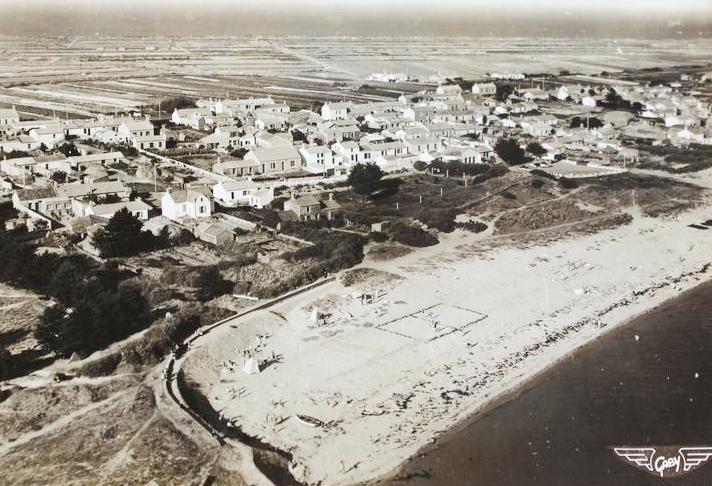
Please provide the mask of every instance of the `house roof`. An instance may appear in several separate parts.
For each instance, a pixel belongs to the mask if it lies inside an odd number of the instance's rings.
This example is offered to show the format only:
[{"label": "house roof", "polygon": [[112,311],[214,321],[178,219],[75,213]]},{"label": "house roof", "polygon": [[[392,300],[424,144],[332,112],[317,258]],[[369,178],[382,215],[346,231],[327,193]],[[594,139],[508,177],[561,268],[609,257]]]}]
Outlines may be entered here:
[{"label": "house roof", "polygon": [[119,159],[123,158],[123,154],[120,152],[110,152],[106,153],[98,153],[76,156],[67,157],[67,161],[73,163],[91,162],[102,161],[110,159]]},{"label": "house roof", "polygon": [[321,201],[321,203],[325,209],[329,209],[333,210],[340,209],[341,205],[334,200],[332,199],[325,199]]},{"label": "house roof", "polygon": [[107,182],[100,182],[89,184],[75,183],[60,185],[57,190],[57,194],[69,197],[76,197],[87,196],[91,194],[95,194],[97,195],[115,193],[128,192],[128,188],[120,181],[111,181]]},{"label": "house roof", "polygon": [[218,184],[214,187],[221,185],[224,190],[229,192],[234,191],[238,191],[255,188],[256,184],[252,181],[247,180],[245,181],[225,181]]},{"label": "house roof", "polygon": [[188,189],[174,190],[167,193],[175,203],[185,203],[187,202],[194,203],[202,197],[206,197],[210,199],[213,195],[205,188],[190,188]]},{"label": "house roof", "polygon": [[320,201],[314,196],[310,195],[306,195],[295,198],[294,202],[297,206],[302,207],[320,205]]},{"label": "house roof", "polygon": [[150,210],[151,206],[141,200],[137,199],[137,200],[114,203],[97,205],[92,208],[93,213],[98,216],[106,214],[113,214],[124,208],[131,212]]},{"label": "house roof", "polygon": [[58,197],[56,190],[52,187],[43,187],[41,188],[20,189],[16,191],[18,198],[22,201],[45,199]]},{"label": "house roof", "polygon": [[122,122],[127,128],[130,131],[149,130],[153,130],[154,126],[150,121],[143,119],[145,120],[140,120],[134,121],[126,120]]},{"label": "house roof", "polygon": [[245,156],[246,158],[252,156],[261,163],[265,163],[290,159],[299,159],[300,157],[297,151],[293,145],[284,145],[286,146],[281,146],[265,148],[254,148]]}]

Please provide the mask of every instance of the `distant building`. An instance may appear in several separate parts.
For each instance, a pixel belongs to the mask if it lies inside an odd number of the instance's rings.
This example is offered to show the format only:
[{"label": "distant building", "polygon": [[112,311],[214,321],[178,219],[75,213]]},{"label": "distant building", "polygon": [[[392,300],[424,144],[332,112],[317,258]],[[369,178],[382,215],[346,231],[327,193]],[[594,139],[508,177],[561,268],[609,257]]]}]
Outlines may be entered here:
[{"label": "distant building", "polygon": [[348,118],[351,109],[353,105],[351,102],[337,102],[333,103],[326,103],[322,106],[321,111],[321,115],[324,121],[328,121],[344,119]]},{"label": "distant building", "polygon": [[447,85],[441,85],[436,88],[436,93],[440,95],[459,95],[462,93],[462,89],[459,85],[455,84],[451,84]]},{"label": "distant building", "polygon": [[174,109],[171,118],[171,120],[174,124],[188,126],[197,130],[204,130],[206,127],[215,123],[213,115],[209,108],[188,108],[184,109]]},{"label": "distant building", "polygon": [[474,83],[471,89],[472,94],[484,96],[491,96],[496,95],[496,85],[493,83]]}]

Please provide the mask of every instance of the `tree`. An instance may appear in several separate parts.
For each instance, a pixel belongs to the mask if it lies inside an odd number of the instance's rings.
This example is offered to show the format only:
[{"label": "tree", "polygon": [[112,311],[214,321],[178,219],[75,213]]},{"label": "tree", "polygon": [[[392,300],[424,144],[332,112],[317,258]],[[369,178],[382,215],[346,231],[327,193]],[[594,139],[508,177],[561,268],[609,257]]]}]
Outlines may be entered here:
[{"label": "tree", "polygon": [[588,119],[580,117],[575,117],[571,120],[570,127],[571,128],[586,127],[592,129],[600,128],[604,126],[604,122],[598,118],[594,117],[589,117]]},{"label": "tree", "polygon": [[201,301],[207,301],[227,293],[231,291],[232,287],[232,282],[223,278],[216,266],[211,265],[201,268],[198,275],[197,284],[198,289],[195,296]]},{"label": "tree", "polygon": [[540,143],[536,142],[532,142],[527,145],[526,151],[530,153],[535,156],[540,157],[546,154],[547,153],[546,149],[544,149]]},{"label": "tree", "polygon": [[76,147],[74,143],[65,143],[60,146],[58,150],[64,155],[67,157],[80,155],[80,154]]},{"label": "tree", "polygon": [[513,93],[515,88],[513,84],[507,83],[497,83],[496,86],[496,93],[495,95],[497,100],[502,101],[506,101],[509,96]]},{"label": "tree", "polygon": [[[161,110],[165,113],[172,113],[174,109],[195,108],[196,106],[195,101],[191,98],[184,96],[179,96],[174,98],[163,100],[160,104]],[[158,108],[158,105],[155,106]]]},{"label": "tree", "polygon": [[51,179],[56,182],[60,184],[66,183],[67,179],[67,175],[65,171],[57,170],[59,171],[54,171],[50,176]]},{"label": "tree", "polygon": [[150,232],[142,231],[142,224],[138,217],[133,216],[125,207],[114,214],[104,228],[96,232],[93,237],[92,242],[99,250],[102,257],[113,257],[130,256],[148,249],[153,246],[154,242],[153,236]]},{"label": "tree", "polygon": [[52,276],[48,285],[47,292],[58,300],[62,304],[69,307],[78,295],[77,289],[79,289],[82,282],[84,272],[77,264],[70,260],[65,260],[59,266]]},{"label": "tree", "polygon": [[352,167],[347,180],[348,184],[352,186],[355,192],[363,197],[370,195],[377,189],[384,174],[380,167],[374,163],[369,163],[363,164],[359,163]]},{"label": "tree", "polygon": [[230,156],[241,159],[248,153],[248,150],[244,148],[240,147],[230,152]]},{"label": "tree", "polygon": [[511,165],[517,165],[522,164],[528,161],[524,150],[519,145],[517,141],[512,139],[503,138],[499,140],[495,146],[495,150],[498,156],[508,164]]}]

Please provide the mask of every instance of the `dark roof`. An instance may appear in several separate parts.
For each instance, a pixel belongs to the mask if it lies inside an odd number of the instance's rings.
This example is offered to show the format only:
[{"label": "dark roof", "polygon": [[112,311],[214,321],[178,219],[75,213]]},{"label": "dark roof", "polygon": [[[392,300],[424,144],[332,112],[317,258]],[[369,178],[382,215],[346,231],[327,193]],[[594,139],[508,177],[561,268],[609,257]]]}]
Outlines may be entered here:
[{"label": "dark roof", "polygon": [[26,201],[27,200],[34,200],[57,197],[56,190],[52,187],[47,187],[43,188],[39,188],[23,189],[17,190],[17,194],[20,200]]}]

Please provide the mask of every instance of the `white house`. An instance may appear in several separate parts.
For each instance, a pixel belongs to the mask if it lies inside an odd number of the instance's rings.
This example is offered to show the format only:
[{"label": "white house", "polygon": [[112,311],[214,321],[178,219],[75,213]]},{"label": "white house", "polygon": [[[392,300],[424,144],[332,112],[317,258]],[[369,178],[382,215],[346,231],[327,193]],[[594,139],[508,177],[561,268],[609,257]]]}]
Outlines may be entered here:
[{"label": "white house", "polygon": [[14,107],[10,109],[0,109],[0,134],[4,134],[11,130],[11,126],[19,122],[19,115]]},{"label": "white house", "polygon": [[132,215],[143,221],[148,220],[150,208],[152,207],[141,200],[137,200],[95,205],[91,203],[75,200],[72,201],[72,209],[76,217],[93,216],[100,217],[106,219],[110,219],[114,214],[123,209],[127,209]]},{"label": "white house", "polygon": [[10,109],[0,109],[0,125],[9,125],[19,123],[20,119],[19,120],[19,115],[14,106]]},{"label": "white house", "polygon": [[243,181],[224,181],[219,183],[212,187],[212,192],[216,201],[225,206],[230,206],[247,205],[258,208],[261,208],[270,203],[274,198],[274,188],[263,190],[258,189],[257,184],[250,180]]},{"label": "white house", "polygon": [[188,108],[184,109],[174,109],[171,118],[171,120],[174,124],[179,125],[189,126],[194,129],[201,130],[205,128],[206,126],[214,124],[215,120],[209,108]]},{"label": "white house", "polygon": [[331,147],[334,152],[341,156],[346,165],[354,165],[362,161],[362,156],[359,144],[353,141],[345,141],[334,143]]},{"label": "white house", "polygon": [[308,170],[315,172],[323,172],[334,168],[335,160],[333,152],[328,146],[312,145],[304,145],[299,148],[299,153],[306,165]]},{"label": "white house", "polygon": [[321,111],[321,115],[324,121],[331,121],[341,119],[346,119],[353,105],[351,102],[336,102],[334,103],[326,103],[322,106]]},{"label": "white house", "polygon": [[53,148],[65,139],[65,133],[62,127],[58,125],[49,125],[45,127],[31,129],[29,133],[30,137],[39,143],[51,148]]},{"label": "white house", "polygon": [[119,134],[125,136],[126,138],[148,136],[154,134],[154,126],[147,118],[142,120],[125,120],[118,126],[117,131]]},{"label": "white house", "polygon": [[156,135],[151,134],[149,135],[138,136],[138,135],[131,137],[131,141],[133,146],[138,149],[151,150],[149,149],[164,150],[166,147],[166,137],[165,133],[160,133],[162,134]]},{"label": "white house", "polygon": [[301,161],[301,157],[296,149],[293,145],[280,146],[268,148],[254,148],[245,155],[244,161],[249,161],[255,163],[258,167],[259,172],[263,174],[277,173],[281,173],[300,170],[307,164]]},{"label": "white house", "polygon": [[471,90],[472,94],[483,96],[491,96],[496,95],[496,85],[493,83],[474,83]]},{"label": "white house", "polygon": [[212,194],[205,188],[192,189],[188,189],[168,191],[161,197],[161,203],[162,215],[173,220],[179,220],[185,218],[198,218],[209,217],[212,213],[213,207]]},{"label": "white house", "polygon": [[436,88],[436,93],[440,95],[458,95],[462,93],[462,88],[456,84],[450,85],[441,85]]}]

